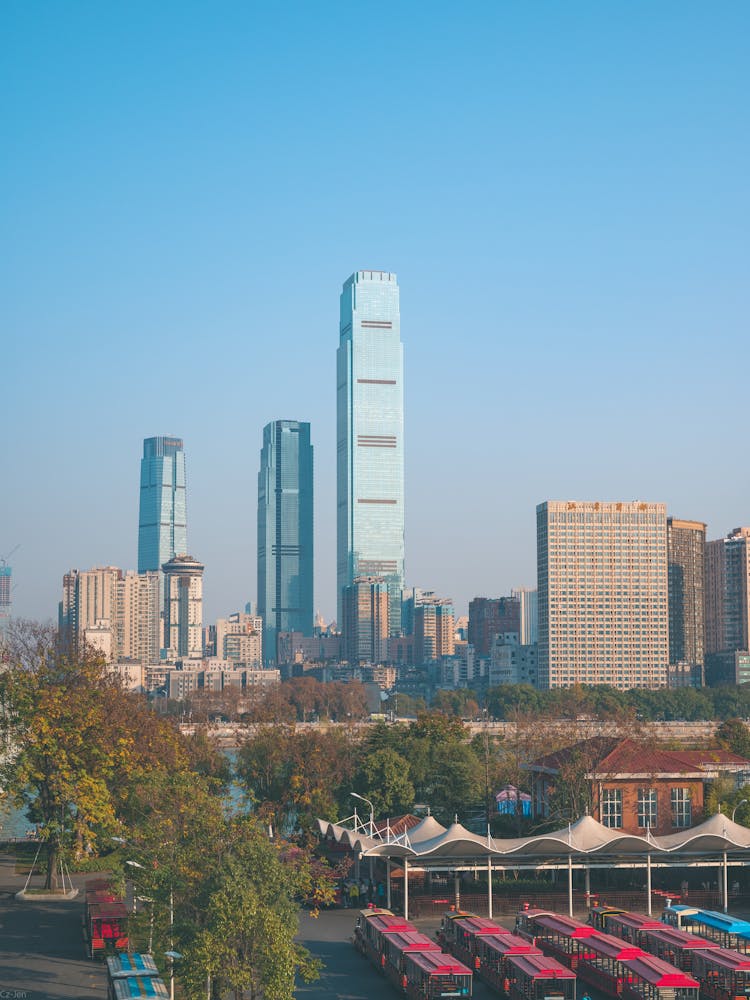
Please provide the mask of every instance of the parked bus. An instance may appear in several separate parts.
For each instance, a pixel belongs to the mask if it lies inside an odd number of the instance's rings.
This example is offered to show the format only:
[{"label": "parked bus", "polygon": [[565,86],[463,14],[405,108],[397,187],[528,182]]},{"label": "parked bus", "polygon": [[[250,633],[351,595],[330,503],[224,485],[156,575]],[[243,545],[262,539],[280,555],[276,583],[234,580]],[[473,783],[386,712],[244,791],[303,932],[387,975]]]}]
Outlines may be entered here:
[{"label": "parked bus", "polygon": [[647,929],[643,931],[641,943],[644,950],[688,973],[692,973],[694,955],[699,951],[721,949],[718,942],[672,927],[662,925],[660,929]]},{"label": "parked bus", "polygon": [[508,959],[509,975],[507,983],[500,985],[510,1000],[575,1000],[576,990],[576,976],[572,971],[554,959],[540,953],[514,956]]},{"label": "parked bus", "polygon": [[699,1000],[699,984],[694,978],[657,958],[648,954],[644,953],[626,963],[628,975],[623,983],[622,992],[622,1000]]},{"label": "parked bus", "polygon": [[472,993],[472,971],[452,956],[438,951],[417,953],[411,952],[404,955],[404,980],[401,987],[405,994],[418,1000],[438,1000],[450,997],[470,997]]},{"label": "parked bus", "polygon": [[[510,960],[518,956],[542,955],[542,951],[530,942],[513,934],[505,934],[497,936],[482,936],[476,940],[476,955],[474,961],[474,971],[486,982],[497,989],[509,992],[512,974]],[[555,967],[560,964],[554,962]]]},{"label": "parked bus", "polygon": [[697,951],[693,957],[693,976],[699,981],[702,995],[710,1000],[734,1000],[750,996],[750,956],[733,950],[716,949]]}]

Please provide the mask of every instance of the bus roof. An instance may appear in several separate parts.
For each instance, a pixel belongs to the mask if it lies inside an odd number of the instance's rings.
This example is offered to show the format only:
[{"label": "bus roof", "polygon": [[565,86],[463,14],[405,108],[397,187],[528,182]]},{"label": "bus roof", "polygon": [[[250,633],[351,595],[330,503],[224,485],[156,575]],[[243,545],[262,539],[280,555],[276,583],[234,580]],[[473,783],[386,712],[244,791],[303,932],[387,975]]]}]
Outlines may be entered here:
[{"label": "bus roof", "polygon": [[391,914],[385,914],[376,913],[366,915],[367,922],[373,927],[383,933],[417,931],[416,926],[402,917]]},{"label": "bus roof", "polygon": [[699,989],[699,983],[689,975],[653,955],[643,953],[638,957],[627,961],[627,968],[645,981],[654,986],[663,987],[686,988]]},{"label": "bus roof", "polygon": [[624,911],[618,914],[614,914],[610,916],[610,923],[630,928],[637,931],[649,928],[658,928],[664,926],[663,922],[659,919],[636,913],[628,912]]},{"label": "bus roof", "polygon": [[637,946],[624,941],[620,938],[607,934],[601,933],[587,941],[586,947],[598,954],[620,961],[626,961],[644,954],[643,950]]},{"label": "bus roof", "polygon": [[693,950],[716,949],[720,947],[719,943],[686,931],[661,924],[658,929],[650,928],[645,930],[647,937],[669,945],[675,948],[683,950],[689,949]]},{"label": "bus roof", "polygon": [[417,931],[396,931],[388,935],[388,946],[393,945],[398,951],[441,951],[440,946],[434,941],[424,934]]},{"label": "bus roof", "polygon": [[109,978],[120,978],[135,975],[158,975],[158,970],[155,962],[151,955],[136,953],[121,953],[115,956],[109,956],[106,960]]},{"label": "bus roof", "polygon": [[729,933],[746,935],[750,933],[750,922],[733,917],[731,915],[707,910],[700,910],[696,916],[693,922],[697,924],[702,924]]},{"label": "bus roof", "polygon": [[508,955],[531,954],[541,954],[540,949],[529,941],[516,935],[503,933],[499,935],[491,935],[482,938],[482,942],[480,946],[504,956]]},{"label": "bus roof", "polygon": [[540,953],[514,956],[510,960],[514,966],[533,979],[576,979],[576,974],[571,970],[555,959]]},{"label": "bus roof", "polygon": [[416,966],[429,974],[445,974],[472,975],[471,970],[456,958],[451,955],[439,951],[404,953],[405,962]]},{"label": "bus roof", "polygon": [[510,934],[510,931],[487,918],[472,916],[467,917],[463,917],[456,922],[458,926],[474,935],[491,935]]},{"label": "bus roof", "polygon": [[750,956],[731,949],[717,949],[701,956],[704,962],[713,966],[720,966],[732,971],[750,971]]},{"label": "bus roof", "polygon": [[587,938],[600,935],[600,931],[588,924],[584,924],[570,917],[556,914],[546,914],[536,918],[536,923],[540,926],[548,929],[563,936],[576,939]]},{"label": "bus roof", "polygon": [[158,977],[130,977],[118,979],[111,982],[115,1000],[141,1000],[141,998],[149,998],[149,1000],[163,1000],[169,996],[169,992],[163,981]]}]

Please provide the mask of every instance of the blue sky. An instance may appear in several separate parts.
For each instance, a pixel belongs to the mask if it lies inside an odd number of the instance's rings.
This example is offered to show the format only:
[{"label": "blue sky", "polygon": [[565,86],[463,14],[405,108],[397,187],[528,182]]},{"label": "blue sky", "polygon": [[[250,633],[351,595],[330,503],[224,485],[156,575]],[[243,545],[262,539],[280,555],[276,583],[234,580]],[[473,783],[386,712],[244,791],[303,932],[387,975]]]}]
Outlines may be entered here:
[{"label": "blue sky", "polygon": [[474,594],[495,595],[535,582],[535,505],[546,498],[664,501],[675,516],[706,520],[712,538],[750,521],[747,445],[749,140],[748,120],[750,7],[747,3],[659,2],[316,4],[9,2],[0,9],[1,218],[0,316],[3,423],[0,475],[0,557],[14,548],[15,612],[41,620],[54,615],[66,569],[136,564],[138,473],[142,437],[172,433],[184,437],[188,463],[189,547],[205,564],[206,621],[256,598],[256,479],[263,424],[277,418],[310,420],[316,453],[316,604],[328,618],[335,614],[335,359],[340,285],[357,267],[393,270],[399,277],[406,361],[407,582],[453,597],[460,611]]}]

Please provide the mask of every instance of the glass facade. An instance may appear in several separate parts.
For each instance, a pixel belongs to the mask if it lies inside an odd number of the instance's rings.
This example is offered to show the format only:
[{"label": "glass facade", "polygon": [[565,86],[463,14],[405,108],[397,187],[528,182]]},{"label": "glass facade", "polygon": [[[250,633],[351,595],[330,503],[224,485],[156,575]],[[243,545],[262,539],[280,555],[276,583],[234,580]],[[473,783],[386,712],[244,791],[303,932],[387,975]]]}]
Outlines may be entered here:
[{"label": "glass facade", "polygon": [[378,271],[356,271],[344,284],[340,302],[340,342],[337,354],[337,571],[338,621],[343,621],[342,590],[360,576],[382,577],[388,584],[390,633],[401,633],[401,595],[404,577],[404,460],[403,437],[403,349],[400,337],[399,289],[395,274]]},{"label": "glass facade", "polygon": [[161,572],[162,566],[175,556],[187,554],[186,491],[185,458],[182,439],[166,437],[152,437],[144,440],[140,474],[139,532],[138,545],[138,572],[157,571]]},{"label": "glass facade", "polygon": [[278,631],[295,631],[312,636],[313,620],[313,450],[310,440],[310,424],[280,419],[264,427],[258,482],[258,514],[257,577],[258,613],[263,619],[263,633],[264,661],[275,660]]}]

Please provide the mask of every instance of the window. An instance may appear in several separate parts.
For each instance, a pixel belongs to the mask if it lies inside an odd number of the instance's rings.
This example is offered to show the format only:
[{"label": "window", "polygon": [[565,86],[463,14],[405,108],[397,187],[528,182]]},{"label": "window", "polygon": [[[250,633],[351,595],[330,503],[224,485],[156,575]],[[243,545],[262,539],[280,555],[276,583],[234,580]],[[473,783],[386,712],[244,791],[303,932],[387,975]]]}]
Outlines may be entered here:
[{"label": "window", "polygon": [[622,827],[622,792],[618,789],[605,789],[602,790],[602,805],[601,809],[603,826],[613,828],[618,828]]},{"label": "window", "polygon": [[691,792],[690,788],[671,788],[671,797],[672,825],[677,828],[686,828],[690,826],[692,821]]},{"label": "window", "polygon": [[652,829],[657,827],[657,793],[655,789],[640,788],[638,791],[638,823],[639,827],[647,829]]}]

